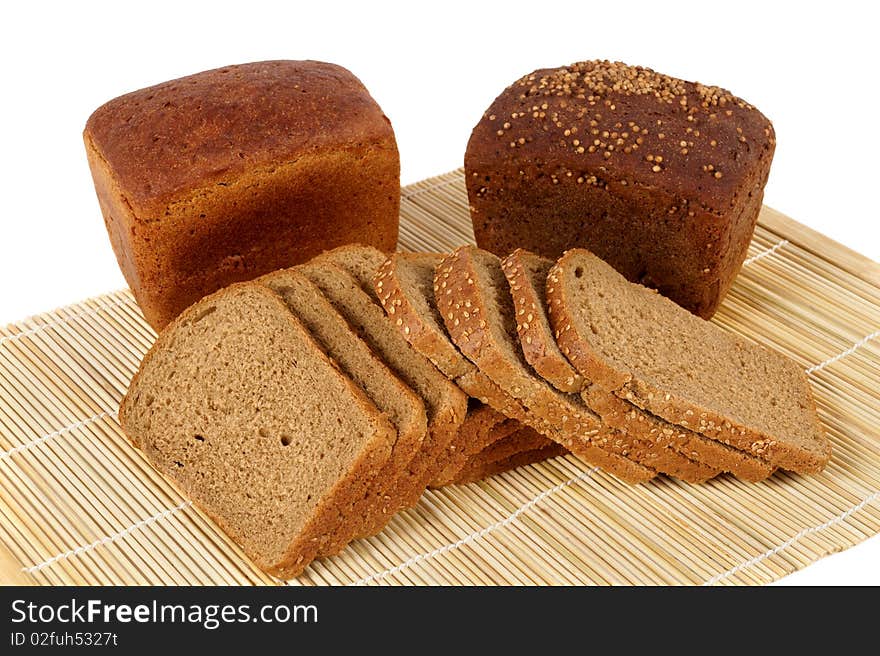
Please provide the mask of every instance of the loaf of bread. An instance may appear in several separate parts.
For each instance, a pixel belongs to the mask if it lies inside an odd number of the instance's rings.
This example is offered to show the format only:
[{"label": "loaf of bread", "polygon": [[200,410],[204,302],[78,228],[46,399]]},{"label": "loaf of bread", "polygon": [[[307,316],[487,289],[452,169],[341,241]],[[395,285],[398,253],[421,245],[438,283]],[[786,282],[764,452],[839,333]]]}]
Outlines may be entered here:
[{"label": "loaf of bread", "polygon": [[356,240],[390,252],[398,241],[399,157],[391,124],[360,81],[347,70],[336,65],[312,61],[269,61],[222,68],[163,83],[116,98],[93,112],[83,135],[98,198],[116,258],[148,322],[158,330],[197,299],[221,287],[306,261],[326,249]]},{"label": "loaf of bread", "polygon": [[538,70],[519,79],[499,95],[473,130],[465,156],[466,183],[477,245],[502,257],[519,247],[555,259],[568,248],[587,247],[631,280],[654,288],[702,318],[712,316],[742,264],[759,212],[775,146],[774,130],[769,120],[751,105],[720,88],[679,80],[644,68],[603,61],[588,61],[559,68]]}]

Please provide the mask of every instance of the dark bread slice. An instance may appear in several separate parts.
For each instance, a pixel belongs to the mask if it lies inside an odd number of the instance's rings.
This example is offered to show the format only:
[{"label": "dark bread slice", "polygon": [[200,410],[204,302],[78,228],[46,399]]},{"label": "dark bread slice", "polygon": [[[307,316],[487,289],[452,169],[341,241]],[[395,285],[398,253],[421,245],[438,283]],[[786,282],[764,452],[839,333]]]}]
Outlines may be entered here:
[{"label": "dark bread slice", "polygon": [[411,346],[395,328],[380,306],[372,301],[351,275],[333,263],[303,265],[298,269],[317,285],[336,309],[346,320],[352,328],[386,363],[405,383],[422,397],[427,411],[428,429],[422,448],[411,463],[407,480],[400,482],[398,509],[414,505],[439,470],[438,465],[452,443],[467,413],[467,396],[451,381]]},{"label": "dark bread slice", "polygon": [[575,395],[562,394],[536,375],[525,361],[516,336],[515,315],[508,285],[496,256],[471,246],[462,246],[442,260],[435,271],[435,299],[445,325],[454,343],[485,375],[529,410],[525,422],[559,443],[590,464],[600,466],[628,482],[639,482],[652,478],[655,472],[625,455],[630,448],[621,444],[620,436],[606,430],[597,416]]},{"label": "dark bread slice", "polygon": [[349,509],[365,492],[367,483],[389,458],[396,430],[356,384],[338,370],[277,295],[259,284],[245,283],[228,287],[194,304],[163,331],[142,362],[120,407],[119,416],[123,429],[159,471],[170,478],[237,543],[258,566],[273,575],[289,578],[302,572],[340,522],[350,521]]},{"label": "dark bread slice", "polygon": [[[465,457],[449,461],[443,469],[429,485],[433,488],[443,487],[453,481],[460,470],[476,459],[481,458],[485,451],[492,448],[498,441],[503,441],[507,436],[525,427],[517,420],[508,418],[495,411],[488,406],[482,406],[473,416],[469,415],[462,427],[461,431],[469,430],[473,433],[469,441],[476,448]],[[551,441],[545,438],[542,447]]]},{"label": "dark bread slice", "polygon": [[565,454],[566,450],[560,444],[552,443],[534,450],[520,451],[506,458],[486,463],[475,462],[469,465],[461,471],[452,484],[465,484],[479,481],[498,474],[531,464],[536,463]]},{"label": "dark bread slice", "polygon": [[339,529],[333,533],[327,546],[319,551],[318,556],[334,555],[356,536],[362,533],[379,519],[390,517],[397,507],[390,504],[396,501],[398,483],[410,463],[419,451],[427,429],[426,411],[422,400],[377,357],[365,342],[352,332],[346,320],[336,311],[317,286],[296,270],[290,269],[269,274],[257,280],[282,297],[295,316],[302,322],[332,361],[362,389],[379,410],[385,413],[397,430],[397,438],[392,447],[391,456],[369,485],[365,496],[353,506],[353,521],[340,524]]},{"label": "dark bread slice", "polygon": [[[584,391],[588,384],[579,373],[574,370],[557,345],[550,325],[546,300],[546,280],[553,261],[523,250],[519,248],[504,259],[501,263],[509,283],[517,312],[517,330],[526,360],[546,379],[562,391]],[[690,459],[733,473],[744,480],[755,481],[770,475],[775,470],[769,463],[683,428],[674,426],[595,386],[591,386],[582,395],[586,403],[611,427],[640,438],[673,448]]]},{"label": "dark bread slice", "polygon": [[468,461],[468,466],[475,464],[488,464],[506,459],[520,452],[530,451],[540,449],[555,443],[542,434],[532,428],[513,424],[515,425],[499,425],[495,430],[501,434],[507,433],[503,438],[499,439]]},{"label": "dark bread slice", "polygon": [[[466,461],[469,456],[478,452],[485,446],[486,432],[479,430],[479,424],[487,418],[501,414],[485,404],[491,399],[498,406],[514,414],[522,411],[511,399],[505,395],[477,372],[465,375],[459,386],[467,392],[478,392],[482,401],[478,403],[486,408],[482,410],[470,404],[468,416],[448,448],[442,462],[437,464],[442,468],[438,476],[430,485],[437,488],[444,477],[443,471],[447,469],[457,471]],[[358,244],[350,244],[326,252],[313,260],[313,263],[331,262],[348,272],[373,299],[381,304],[375,288],[374,280],[387,257],[383,252],[375,248]]]},{"label": "dark bread slice", "polygon": [[460,352],[448,335],[442,318],[436,308],[434,289],[434,270],[445,255],[430,253],[393,253],[378,271],[374,280],[376,291],[381,303],[396,326],[416,349],[431,361],[469,395],[494,408],[506,416],[524,421],[527,415],[525,408],[484,374]]},{"label": "dark bread slice", "polygon": [[[657,442],[650,433],[637,433],[606,425],[611,431],[611,448],[619,449],[620,453],[656,470],[692,483],[701,483],[720,473],[719,469],[694,460],[662,443]],[[547,322],[538,299],[517,305],[517,299],[525,301],[523,294],[529,286],[519,278],[526,277],[518,273],[518,266],[526,257],[513,256],[507,259],[508,266],[506,271],[503,262],[498,262],[496,257],[490,254],[481,255],[476,249],[472,254],[475,271],[482,268],[486,279],[493,278],[500,287],[499,296],[504,295],[505,291],[510,298],[503,299],[499,306],[507,306],[507,316],[515,315],[516,336],[514,340],[514,347],[518,346],[522,357],[526,357],[526,347],[532,347],[534,340],[529,340],[526,331],[543,322]],[[577,382],[583,383],[582,378],[574,376],[570,366],[559,353],[560,366],[550,366],[548,374],[562,378],[570,386]],[[551,333],[550,340],[551,349],[545,349],[542,358],[545,363],[550,363],[553,350],[558,351]],[[591,410],[595,411],[582,396],[581,401]],[[534,262],[535,268],[540,268],[540,262]],[[484,261],[480,265],[478,259]],[[502,283],[507,278],[507,284]]]},{"label": "dark bread slice", "polygon": [[820,472],[830,457],[831,447],[818,420],[810,387],[802,368],[778,352],[747,341],[693,315],[657,293],[628,281],[602,260],[583,248],[568,251],[553,267],[548,278],[547,295],[553,326],[563,353],[582,374],[597,385],[674,424],[681,425],[767,461],[776,466],[802,473]]}]

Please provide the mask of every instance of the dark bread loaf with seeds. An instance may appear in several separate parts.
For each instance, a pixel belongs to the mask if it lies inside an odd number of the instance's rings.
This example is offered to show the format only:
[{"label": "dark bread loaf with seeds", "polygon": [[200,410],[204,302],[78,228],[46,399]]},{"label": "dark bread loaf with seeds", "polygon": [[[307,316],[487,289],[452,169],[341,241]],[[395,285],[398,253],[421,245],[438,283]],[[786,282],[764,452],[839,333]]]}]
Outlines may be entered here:
[{"label": "dark bread loaf with seeds", "polygon": [[350,71],[332,64],[313,61],[267,61],[207,71],[127,94],[106,103],[90,116],[83,135],[97,195],[117,261],[148,322],[158,330],[190,304],[221,287],[303,262],[329,248],[356,241],[390,252],[397,243],[400,190],[398,150],[391,124],[361,82]]},{"label": "dark bread loaf with seeds", "polygon": [[654,288],[700,317],[711,317],[741,266],[756,223],[775,146],[775,134],[770,121],[751,105],[720,88],[679,80],[644,68],[603,61],[590,61],[559,68],[538,70],[511,84],[491,105],[473,131],[465,155],[466,183],[477,245],[502,257],[519,247],[555,259],[568,248],[587,247],[631,280]]}]

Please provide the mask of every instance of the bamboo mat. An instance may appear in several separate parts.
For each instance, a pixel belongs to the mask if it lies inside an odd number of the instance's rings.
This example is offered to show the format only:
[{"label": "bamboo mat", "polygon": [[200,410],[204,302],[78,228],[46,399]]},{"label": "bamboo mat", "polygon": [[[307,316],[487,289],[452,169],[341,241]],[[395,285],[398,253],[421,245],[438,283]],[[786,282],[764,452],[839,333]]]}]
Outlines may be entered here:
[{"label": "bamboo mat", "polygon": [[[781,350],[804,366],[813,385],[821,417],[835,448],[833,460],[822,475],[805,477],[780,472],[761,484],[744,484],[726,475],[697,487],[664,478],[632,488],[567,456],[520,469],[480,483],[427,492],[416,508],[398,515],[380,535],[354,543],[338,557],[315,562],[294,584],[751,584],[770,582],[877,533],[880,522],[880,266],[765,207],[743,270],[714,321],[724,328]],[[154,337],[128,291],[117,291],[23,321],[0,330],[0,581],[39,584],[278,584],[250,564],[221,531],[151,467],[122,437],[115,415],[120,397]],[[472,239],[462,174],[458,171],[408,186],[402,203],[401,248],[414,250],[446,250]]]}]

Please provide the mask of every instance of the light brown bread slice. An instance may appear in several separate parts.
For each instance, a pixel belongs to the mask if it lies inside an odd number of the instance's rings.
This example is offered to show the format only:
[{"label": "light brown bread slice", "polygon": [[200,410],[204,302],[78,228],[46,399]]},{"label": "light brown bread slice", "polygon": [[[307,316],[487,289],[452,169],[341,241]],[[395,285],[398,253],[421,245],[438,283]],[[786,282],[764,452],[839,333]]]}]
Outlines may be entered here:
[{"label": "light brown bread slice", "polygon": [[455,449],[448,451],[443,463],[438,463],[439,467],[437,474],[429,484],[431,488],[441,487],[446,484],[455,473],[462,468],[469,458],[483,450],[493,439],[499,439],[490,431],[493,427],[505,421],[517,422],[506,417],[489,406],[470,398],[467,416],[461,426],[455,439]]},{"label": "light brown bread slice", "polygon": [[624,279],[607,264],[587,250],[577,249],[568,251],[553,267],[548,278],[547,294],[552,324],[563,352],[582,375],[603,388],[672,423],[684,426],[783,468],[806,474],[822,470],[832,450],[819,422],[807,377],[798,365],[774,350],[749,342],[687,312],[659,294]]},{"label": "light brown bread slice", "polygon": [[376,291],[382,305],[395,325],[415,348],[431,361],[469,395],[494,408],[506,416],[525,421],[527,412],[519,403],[479,370],[474,364],[464,357],[449,337],[441,317],[436,308],[434,296],[434,268],[443,259],[443,254],[423,253],[393,253],[378,271],[374,280]]},{"label": "light brown bread slice", "polygon": [[425,408],[421,398],[396,376],[350,328],[347,322],[332,306],[317,286],[296,270],[288,269],[269,274],[257,280],[281,296],[295,316],[301,321],[332,361],[361,388],[380,411],[385,412],[397,430],[397,438],[392,447],[391,456],[369,485],[365,497],[354,504],[351,521],[341,523],[326,546],[319,551],[318,556],[334,555],[356,536],[362,533],[379,520],[389,517],[396,511],[397,491],[400,480],[405,480],[406,469],[419,451],[427,429]]},{"label": "light brown bread slice", "polygon": [[590,464],[600,466],[628,482],[638,482],[653,478],[654,471],[627,456],[629,445],[620,445],[620,436],[605,429],[598,417],[575,395],[562,394],[536,375],[525,361],[518,343],[513,305],[508,286],[496,256],[472,246],[462,246],[442,260],[435,271],[435,300],[449,334],[456,346],[490,379],[529,410],[525,422],[559,443]]},{"label": "light brown bread slice", "polygon": [[389,458],[396,430],[356,384],[337,369],[277,295],[259,284],[245,283],[231,286],[194,304],[164,330],[144,359],[119,409],[121,426],[159,471],[170,478],[267,572],[287,579],[301,573],[330,534],[346,519],[353,503],[364,495],[366,485]]},{"label": "light brown bread slice", "polygon": [[522,451],[503,459],[486,463],[475,462],[469,465],[461,471],[452,484],[463,484],[480,481],[492,476],[524,466],[536,463],[565,454],[566,450],[560,444],[552,443],[548,445],[534,450]]},{"label": "light brown bread slice", "polygon": [[330,262],[344,269],[357,280],[361,287],[374,301],[378,301],[373,280],[377,272],[387,259],[388,255],[375,247],[358,244],[348,244],[325,252],[313,259],[310,263],[319,264],[326,262]]},{"label": "light brown bread slice", "polygon": [[469,460],[468,466],[475,463],[487,464],[503,460],[522,452],[541,449],[554,443],[545,436],[532,428],[519,425],[506,426],[502,425],[495,429],[501,434],[511,431],[501,439],[499,439]]},{"label": "light brown bread slice", "polygon": [[380,306],[372,301],[351,275],[333,263],[303,265],[297,268],[318,286],[338,312],[343,315],[352,328],[386,363],[405,383],[422,397],[427,411],[428,429],[422,448],[410,464],[408,480],[401,483],[399,508],[413,506],[439,470],[438,466],[453,441],[467,413],[467,396],[423,356],[414,349],[395,328]]},{"label": "light brown bread slice", "polygon": [[[562,391],[582,392],[588,383],[574,369],[559,349],[550,326],[546,302],[546,278],[554,262],[519,248],[502,261],[502,267],[510,285],[517,313],[517,330],[526,360],[548,381]],[[755,481],[770,475],[774,469],[769,463],[683,428],[673,426],[618,397],[595,386],[591,386],[588,394],[582,395],[586,403],[611,427],[639,438],[648,440],[674,449],[688,458],[705,463],[709,466],[733,473],[744,480]],[[709,475],[709,470],[694,472],[697,478]]]}]

